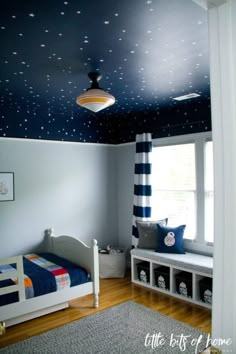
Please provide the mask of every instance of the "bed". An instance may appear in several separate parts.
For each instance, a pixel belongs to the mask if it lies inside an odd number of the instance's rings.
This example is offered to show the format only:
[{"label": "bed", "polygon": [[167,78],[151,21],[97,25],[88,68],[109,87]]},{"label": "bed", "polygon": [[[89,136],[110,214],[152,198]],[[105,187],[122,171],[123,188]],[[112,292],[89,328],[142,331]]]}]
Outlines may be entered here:
[{"label": "bed", "polygon": [[[2,301],[0,308],[0,320],[7,327],[68,307],[70,300],[89,294],[93,294],[93,306],[98,308],[99,282],[98,255],[98,248],[96,240],[92,240],[92,245],[89,247],[79,240],[69,236],[56,236],[52,228],[45,231],[44,252],[39,254],[37,252],[26,256],[19,256],[6,258],[0,260],[0,282],[5,286],[0,288],[0,297]],[[32,261],[34,263],[33,268],[39,269],[39,265],[43,265],[43,269],[39,273],[38,279],[32,281],[28,275],[28,263]],[[70,278],[72,274],[76,275],[75,269],[71,267],[72,263],[81,269],[81,272],[77,280]],[[36,285],[40,277],[44,280],[42,288],[38,287],[32,289],[32,282]],[[49,293],[44,294],[44,290],[47,282],[54,283]],[[49,274],[49,280],[45,279],[46,270]],[[32,297],[32,291],[36,293],[36,297]],[[52,279],[54,274],[57,284]],[[61,264],[55,262],[59,260]],[[79,284],[75,283],[78,279]],[[5,304],[7,301],[12,303]]]}]

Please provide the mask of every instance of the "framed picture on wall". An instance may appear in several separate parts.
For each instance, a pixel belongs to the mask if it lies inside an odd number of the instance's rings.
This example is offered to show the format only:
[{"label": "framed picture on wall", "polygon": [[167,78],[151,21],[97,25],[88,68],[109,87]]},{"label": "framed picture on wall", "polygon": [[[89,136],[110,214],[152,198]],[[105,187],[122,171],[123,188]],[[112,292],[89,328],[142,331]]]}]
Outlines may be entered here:
[{"label": "framed picture on wall", "polygon": [[15,196],[14,195],[14,173],[12,172],[0,172],[0,202],[3,201],[13,201]]}]

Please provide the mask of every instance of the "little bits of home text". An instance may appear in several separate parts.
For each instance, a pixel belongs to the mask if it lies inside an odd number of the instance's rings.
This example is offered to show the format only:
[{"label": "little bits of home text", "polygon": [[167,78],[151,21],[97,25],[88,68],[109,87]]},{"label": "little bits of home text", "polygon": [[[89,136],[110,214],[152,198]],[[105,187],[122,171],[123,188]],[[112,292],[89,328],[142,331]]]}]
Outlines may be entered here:
[{"label": "little bits of home text", "polygon": [[209,333],[207,337],[200,335],[196,338],[194,338],[190,335],[186,335],[182,334],[178,335],[172,333],[168,339],[165,335],[160,332],[158,333],[152,333],[154,334],[147,333],[144,343],[145,347],[150,347],[153,349],[166,345],[168,345],[173,348],[179,348],[179,350],[183,352],[187,349],[187,344],[195,348],[195,353],[198,353],[200,343],[204,343],[204,349],[211,345],[215,346],[228,345],[228,346],[232,344],[232,340],[230,338],[226,339],[211,339]]}]

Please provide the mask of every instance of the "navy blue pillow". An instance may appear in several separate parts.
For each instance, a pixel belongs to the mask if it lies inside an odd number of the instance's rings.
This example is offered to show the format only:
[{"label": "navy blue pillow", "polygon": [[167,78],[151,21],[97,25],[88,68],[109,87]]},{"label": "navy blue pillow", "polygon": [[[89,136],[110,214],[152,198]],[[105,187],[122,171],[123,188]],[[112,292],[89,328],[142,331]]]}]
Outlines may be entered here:
[{"label": "navy blue pillow", "polygon": [[158,245],[156,249],[156,252],[165,253],[172,253],[183,254],[185,253],[183,243],[183,237],[186,225],[182,225],[177,227],[174,227],[164,226],[160,224],[157,224],[158,232]]}]

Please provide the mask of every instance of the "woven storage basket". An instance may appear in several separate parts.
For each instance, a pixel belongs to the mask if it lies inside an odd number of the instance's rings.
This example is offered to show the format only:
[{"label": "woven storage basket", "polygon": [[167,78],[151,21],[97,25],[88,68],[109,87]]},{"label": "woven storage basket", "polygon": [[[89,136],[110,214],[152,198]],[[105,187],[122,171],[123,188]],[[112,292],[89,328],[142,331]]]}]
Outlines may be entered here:
[{"label": "woven storage basket", "polygon": [[99,274],[100,278],[121,278],[125,276],[126,266],[126,252],[124,251],[125,252],[110,254],[103,254],[99,253]]}]

